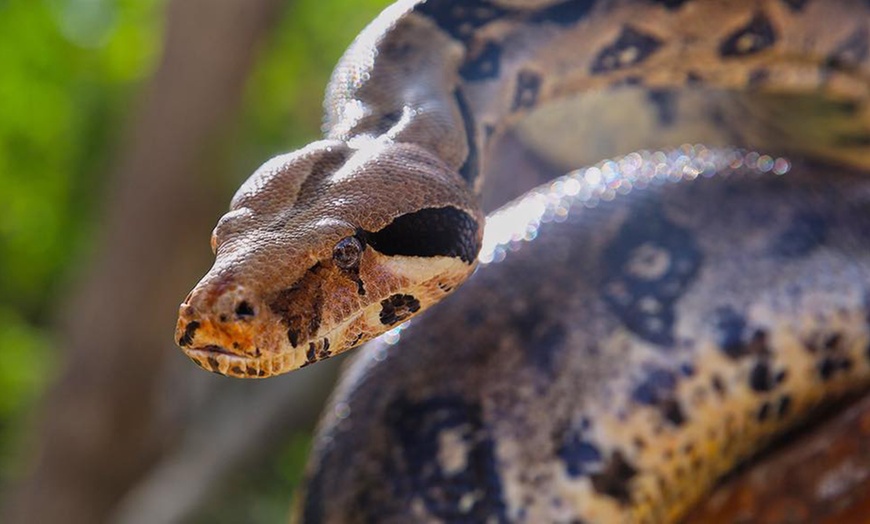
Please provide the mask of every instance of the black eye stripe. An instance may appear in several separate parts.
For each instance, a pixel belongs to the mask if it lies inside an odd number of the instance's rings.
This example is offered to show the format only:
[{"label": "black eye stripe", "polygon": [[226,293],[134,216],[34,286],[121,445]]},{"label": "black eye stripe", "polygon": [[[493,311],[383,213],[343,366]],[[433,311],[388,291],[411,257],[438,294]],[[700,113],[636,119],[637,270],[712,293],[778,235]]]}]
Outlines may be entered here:
[{"label": "black eye stripe", "polygon": [[470,214],[453,207],[427,208],[397,217],[393,222],[379,231],[366,233],[366,240],[374,249],[386,255],[399,255],[424,257],[441,256],[458,257],[468,263],[473,262],[480,248],[478,237],[478,224]]}]

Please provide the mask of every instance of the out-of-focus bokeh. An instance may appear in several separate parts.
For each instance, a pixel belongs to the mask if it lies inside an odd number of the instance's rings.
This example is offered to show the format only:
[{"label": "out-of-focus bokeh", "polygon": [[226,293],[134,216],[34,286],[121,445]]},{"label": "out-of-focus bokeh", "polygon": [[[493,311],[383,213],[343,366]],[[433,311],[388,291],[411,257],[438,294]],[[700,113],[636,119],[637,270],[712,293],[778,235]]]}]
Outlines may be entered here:
[{"label": "out-of-focus bokeh", "polygon": [[243,382],[212,376],[194,367],[172,344],[175,308],[210,263],[209,232],[240,182],[269,156],[300,146],[319,135],[322,93],[333,65],[356,34],[388,1],[378,0],[0,0],[0,299],[0,520],[7,522],[195,522],[283,522],[307,450],[311,427],[334,372],[334,366],[320,366],[271,381]]}]

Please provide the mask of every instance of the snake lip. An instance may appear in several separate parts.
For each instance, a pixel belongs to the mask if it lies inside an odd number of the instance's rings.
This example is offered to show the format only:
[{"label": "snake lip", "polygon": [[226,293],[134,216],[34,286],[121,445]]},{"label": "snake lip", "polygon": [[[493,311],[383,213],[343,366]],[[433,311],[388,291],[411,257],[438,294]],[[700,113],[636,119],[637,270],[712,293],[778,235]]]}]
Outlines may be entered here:
[{"label": "snake lip", "polygon": [[222,347],[217,345],[207,345],[202,347],[186,348],[190,352],[197,352],[215,354],[219,354],[226,355],[230,357],[242,357]]}]

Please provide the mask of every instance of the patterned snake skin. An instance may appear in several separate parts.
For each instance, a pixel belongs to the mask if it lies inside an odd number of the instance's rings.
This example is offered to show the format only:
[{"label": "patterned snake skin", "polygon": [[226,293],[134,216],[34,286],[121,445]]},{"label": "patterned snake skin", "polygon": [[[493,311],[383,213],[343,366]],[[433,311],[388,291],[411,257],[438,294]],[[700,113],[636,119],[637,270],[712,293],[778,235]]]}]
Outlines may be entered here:
[{"label": "patterned snake skin", "polygon": [[[303,522],[674,522],[737,463],[833,400],[870,384],[870,187],[864,174],[870,167],[870,6],[864,1],[429,0],[394,4],[363,31],[338,65],[326,94],[326,139],[268,162],[242,186],[211,238],[217,262],[181,305],[176,336],[187,356],[208,370],[239,377],[267,377],[335,355],[389,330],[351,364],[319,430],[297,519]],[[571,172],[492,215],[484,228],[480,201],[529,169],[552,173],[641,148],[652,148]],[[528,155],[525,164],[511,163],[507,139],[516,140]],[[432,306],[426,317],[408,328],[399,324]],[[458,294],[449,296],[480,263],[484,263]]]}]

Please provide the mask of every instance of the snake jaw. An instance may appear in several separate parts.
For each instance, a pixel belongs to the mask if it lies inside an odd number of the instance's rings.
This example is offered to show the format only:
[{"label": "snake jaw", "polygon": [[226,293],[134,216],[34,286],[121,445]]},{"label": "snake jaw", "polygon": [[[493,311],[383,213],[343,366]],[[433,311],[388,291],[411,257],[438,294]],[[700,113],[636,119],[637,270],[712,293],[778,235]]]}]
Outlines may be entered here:
[{"label": "snake jaw", "polygon": [[[474,268],[474,264],[469,264],[450,257],[388,257],[370,250],[361,268],[361,275],[368,283],[366,294],[361,296],[356,283],[342,274],[340,269],[329,264],[317,264],[301,278],[281,291],[274,292],[259,300],[251,290],[227,280],[234,277],[208,279],[194,290],[180,307],[175,339],[187,356],[202,368],[220,374],[242,378],[263,378],[291,371],[349,350],[412,318],[456,289]],[[328,308],[322,297],[330,297]],[[239,313],[239,304],[247,304],[245,308]]]}]

